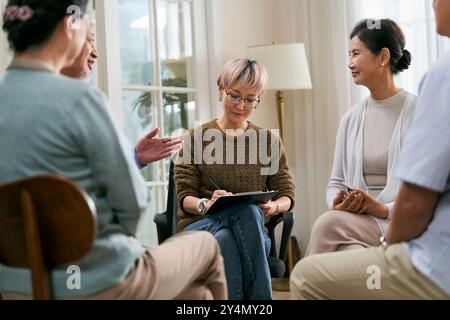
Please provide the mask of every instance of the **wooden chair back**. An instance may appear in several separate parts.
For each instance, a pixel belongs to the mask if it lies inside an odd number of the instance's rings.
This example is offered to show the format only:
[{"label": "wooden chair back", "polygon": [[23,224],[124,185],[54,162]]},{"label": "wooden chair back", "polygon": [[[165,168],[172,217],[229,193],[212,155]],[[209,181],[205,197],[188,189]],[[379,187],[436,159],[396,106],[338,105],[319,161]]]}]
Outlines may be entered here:
[{"label": "wooden chair back", "polygon": [[46,174],[8,183],[0,186],[0,263],[12,267],[30,269],[32,274],[33,299],[52,299],[51,272],[52,268],[79,260],[91,249],[96,236],[96,211],[94,203],[87,193],[75,183],[69,179],[58,175]]}]

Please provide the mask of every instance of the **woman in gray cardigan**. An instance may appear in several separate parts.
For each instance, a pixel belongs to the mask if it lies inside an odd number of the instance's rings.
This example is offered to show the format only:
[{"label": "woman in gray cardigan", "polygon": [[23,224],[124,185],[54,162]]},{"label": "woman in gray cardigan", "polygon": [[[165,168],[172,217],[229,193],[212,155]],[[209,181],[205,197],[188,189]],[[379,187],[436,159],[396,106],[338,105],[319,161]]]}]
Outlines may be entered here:
[{"label": "woman in gray cardigan", "polygon": [[391,174],[396,165],[402,144],[412,119],[417,97],[396,86],[394,76],[409,67],[412,55],[405,49],[405,39],[402,31],[394,21],[385,18],[375,25],[369,20],[363,20],[355,26],[350,36],[349,65],[355,84],[367,87],[371,94],[345,113],[341,120],[337,136],[333,167],[327,190],[327,203],[330,211],[321,215],[314,224],[307,254],[313,254],[362,248],[379,244],[379,239],[386,231],[399,187],[399,180]]}]

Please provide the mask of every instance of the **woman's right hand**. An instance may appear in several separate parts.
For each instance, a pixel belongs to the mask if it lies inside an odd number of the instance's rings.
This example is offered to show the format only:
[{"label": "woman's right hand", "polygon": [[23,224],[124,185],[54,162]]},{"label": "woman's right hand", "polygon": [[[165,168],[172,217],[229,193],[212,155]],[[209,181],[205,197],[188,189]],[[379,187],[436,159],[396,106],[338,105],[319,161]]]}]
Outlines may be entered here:
[{"label": "woman's right hand", "polygon": [[337,210],[360,214],[364,214],[367,210],[367,206],[364,201],[365,199],[364,194],[362,190],[356,189],[358,190],[353,191],[350,193],[342,191],[339,192],[333,202],[333,210]]},{"label": "woman's right hand", "polygon": [[213,194],[211,198],[211,200],[209,200],[206,206],[207,209],[209,209],[220,196],[229,195],[233,194],[224,190],[216,190]]}]

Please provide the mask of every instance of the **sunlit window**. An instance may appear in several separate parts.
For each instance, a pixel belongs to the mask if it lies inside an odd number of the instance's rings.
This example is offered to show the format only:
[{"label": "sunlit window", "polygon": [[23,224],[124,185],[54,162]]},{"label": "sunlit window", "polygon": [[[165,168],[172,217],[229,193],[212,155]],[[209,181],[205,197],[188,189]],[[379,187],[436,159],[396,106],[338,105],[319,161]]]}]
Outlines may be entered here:
[{"label": "sunlit window", "polygon": [[[161,136],[175,136],[180,135],[187,129],[193,127],[197,110],[197,86],[195,74],[194,58],[195,52],[193,34],[193,0],[118,0],[122,86],[122,104],[124,119],[124,128],[131,141],[135,143],[153,128],[157,127],[161,128]],[[155,213],[164,211],[166,202],[166,189],[170,159],[150,165],[142,171],[150,189],[152,198],[150,211]],[[156,237],[149,233],[148,237]]]}]

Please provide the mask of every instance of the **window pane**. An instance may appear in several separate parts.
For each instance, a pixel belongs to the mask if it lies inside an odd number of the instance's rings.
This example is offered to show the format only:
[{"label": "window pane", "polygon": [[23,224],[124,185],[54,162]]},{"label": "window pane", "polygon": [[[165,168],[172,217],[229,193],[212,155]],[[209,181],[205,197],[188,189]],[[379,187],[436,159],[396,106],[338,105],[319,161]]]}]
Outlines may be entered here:
[{"label": "window pane", "polygon": [[177,1],[173,0],[165,1],[159,0],[157,3],[157,18],[158,30],[159,50],[161,61],[161,77],[163,86],[184,87],[194,87],[192,72],[192,66],[193,44],[191,22],[192,19],[190,2],[186,1]]},{"label": "window pane", "polygon": [[[130,91],[123,91],[123,99],[124,129],[133,146],[143,137],[150,132],[153,128],[158,127],[158,109],[156,106],[156,94],[152,92]],[[142,173],[146,181],[158,181],[162,179],[158,174],[158,167],[157,163],[154,163],[141,170]]]},{"label": "window pane", "polygon": [[158,163],[153,163],[142,169],[141,168],[141,172],[143,176],[146,181],[164,181],[165,179],[164,177],[160,176],[160,172],[159,170]]},{"label": "window pane", "polygon": [[149,25],[149,0],[119,0],[120,43],[121,47],[122,79],[122,83],[130,85],[154,85],[154,78],[153,74],[154,60],[152,56]]},{"label": "window pane", "polygon": [[[164,135],[167,136],[183,136],[186,130],[194,127],[196,104],[194,94],[178,93],[169,92],[163,94],[164,125],[165,130]],[[171,157],[165,160],[166,172],[166,176],[164,180],[168,180],[169,176],[169,172]]]},{"label": "window pane", "polygon": [[[90,32],[93,34],[94,38],[95,47],[98,48],[97,41],[97,34],[96,27],[97,29],[96,18],[96,14],[93,6],[93,2],[89,2],[88,7],[88,11],[90,23]],[[95,63],[88,79],[88,82],[93,86],[97,88],[99,87],[98,74],[98,63]]]},{"label": "window pane", "polygon": [[196,102],[193,94],[167,92],[163,94],[163,101],[165,136],[177,136],[182,135],[184,131],[194,127]]},{"label": "window pane", "polygon": [[[118,0],[121,45],[122,95],[123,121],[125,133],[134,145],[152,129],[156,127],[165,128],[158,136],[181,136],[186,129],[194,126],[196,102],[196,87],[193,62],[193,4],[193,0]],[[155,213],[164,211],[167,200],[165,196],[168,187],[158,185],[167,182],[168,178],[170,158],[145,167],[141,171],[146,181],[152,182],[149,187],[151,194],[150,206],[138,230],[138,237],[143,243],[152,246],[157,244],[155,226],[152,220]],[[166,87],[190,88],[188,90],[173,90]],[[147,91],[142,86],[158,86]],[[180,93],[171,91],[186,91],[194,93]]]},{"label": "window pane", "polygon": [[124,121],[124,130],[132,143],[136,144],[140,138],[149,132],[152,128],[157,127],[158,108],[156,106],[156,94],[151,92],[131,91],[123,91],[123,97],[122,101]]},{"label": "window pane", "polygon": [[159,204],[157,200],[160,199],[164,199],[164,192],[163,187],[151,187],[149,190],[151,200],[148,208],[146,212],[140,221],[137,232],[137,237],[143,244],[148,246],[153,247],[157,245],[157,237],[156,226],[153,220],[154,215],[157,213],[163,212],[165,207],[164,203]]}]

